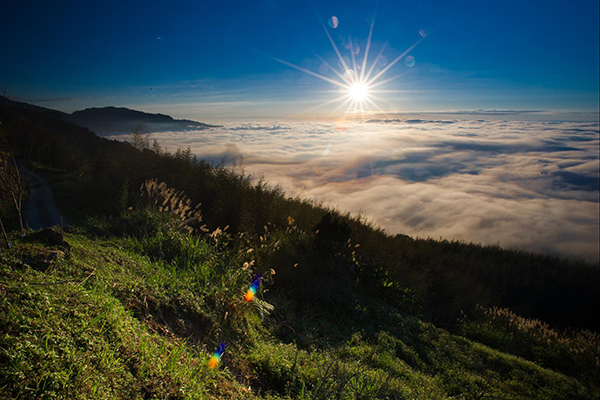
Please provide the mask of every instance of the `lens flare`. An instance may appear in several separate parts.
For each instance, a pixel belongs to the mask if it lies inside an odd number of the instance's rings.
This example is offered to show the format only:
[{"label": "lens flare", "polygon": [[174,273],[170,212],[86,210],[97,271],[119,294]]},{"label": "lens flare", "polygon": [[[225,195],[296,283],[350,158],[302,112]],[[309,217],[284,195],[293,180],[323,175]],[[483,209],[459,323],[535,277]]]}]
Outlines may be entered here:
[{"label": "lens flare", "polygon": [[337,17],[333,16],[329,19],[329,24],[332,28],[336,29],[338,27],[339,23],[339,21]]},{"label": "lens flare", "polygon": [[212,355],[209,360],[208,365],[209,368],[212,369],[216,368],[219,363],[225,347],[225,343],[221,343],[219,347]]},{"label": "lens flare", "polygon": [[262,280],[262,276],[260,274],[255,276],[250,286],[245,295],[245,300],[248,302],[252,301],[254,297],[260,286]]}]

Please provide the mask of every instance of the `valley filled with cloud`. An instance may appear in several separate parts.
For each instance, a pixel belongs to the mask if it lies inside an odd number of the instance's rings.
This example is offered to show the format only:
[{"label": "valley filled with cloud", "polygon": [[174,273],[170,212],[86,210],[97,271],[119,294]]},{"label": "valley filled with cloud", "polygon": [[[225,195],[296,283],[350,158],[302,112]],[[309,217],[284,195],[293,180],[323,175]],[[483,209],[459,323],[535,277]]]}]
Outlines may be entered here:
[{"label": "valley filled with cloud", "polygon": [[[273,185],[279,185],[289,196],[300,196],[363,216],[391,234],[401,233],[416,237],[466,241],[565,256],[598,262],[599,238],[599,160],[598,155],[599,135],[598,122],[574,122],[430,119],[390,119],[371,119],[366,122],[229,123],[221,127],[198,131],[150,133],[150,139],[156,139],[169,151],[189,147],[198,158],[243,169],[257,179],[263,177]],[[128,140],[128,135],[112,135],[115,139]]]}]

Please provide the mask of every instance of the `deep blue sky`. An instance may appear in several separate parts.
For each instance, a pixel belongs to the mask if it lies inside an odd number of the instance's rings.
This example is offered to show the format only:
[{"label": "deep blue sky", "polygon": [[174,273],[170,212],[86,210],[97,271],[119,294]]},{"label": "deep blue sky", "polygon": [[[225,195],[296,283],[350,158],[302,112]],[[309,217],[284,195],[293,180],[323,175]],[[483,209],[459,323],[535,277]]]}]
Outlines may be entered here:
[{"label": "deep blue sky", "polygon": [[[311,117],[329,113],[336,105],[318,106],[339,96],[333,85],[278,62],[275,57],[319,74],[320,56],[337,68],[337,57],[322,26],[332,15],[337,17],[340,25],[335,29],[325,25],[344,56],[351,56],[344,46],[351,38],[359,47],[357,59],[362,60],[372,18],[375,19],[369,65],[386,42],[384,55],[390,62],[421,38],[420,29],[427,35],[410,53],[416,63],[410,68],[403,58],[381,78],[400,77],[379,89],[389,90],[376,102],[384,111],[403,112],[488,109],[596,111],[598,107],[599,35],[598,0],[556,1],[358,1],[226,0],[212,2],[146,1],[128,2],[114,1],[82,2],[14,1],[3,6],[3,21],[0,27],[0,82],[13,98],[67,111],[93,106],[117,105],[203,120],[262,117],[283,118],[293,116]],[[336,78],[330,71],[320,70],[326,76]]]}]

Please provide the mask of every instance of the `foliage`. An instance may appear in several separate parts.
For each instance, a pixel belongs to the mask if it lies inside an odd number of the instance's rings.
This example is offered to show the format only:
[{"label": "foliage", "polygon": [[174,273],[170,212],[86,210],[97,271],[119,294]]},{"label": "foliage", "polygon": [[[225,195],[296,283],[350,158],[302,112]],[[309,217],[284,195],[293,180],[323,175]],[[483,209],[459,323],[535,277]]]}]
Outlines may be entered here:
[{"label": "foliage", "polygon": [[[65,233],[72,251],[66,253],[31,238],[23,239],[15,232],[9,233],[13,246],[0,254],[0,398],[228,398],[234,399],[503,398],[598,399],[597,335],[590,333],[558,333],[557,326],[597,327],[598,291],[598,269],[585,264],[489,246],[388,235],[365,220],[300,199],[287,197],[280,191],[235,169],[198,162],[188,149],[170,153],[144,142],[140,150],[129,144],[109,141],[59,119],[55,113],[1,106],[0,117],[9,144],[18,156],[35,153],[54,186],[60,188],[58,202],[76,226]],[[228,343],[219,369],[208,371],[205,361],[221,342]],[[257,274],[263,277],[261,288],[251,302],[244,301],[244,293]],[[480,315],[472,313],[476,305],[503,307]],[[525,319],[518,315],[539,317],[553,326]],[[51,255],[55,256],[40,269],[38,261]],[[470,318],[457,321],[462,309]]]},{"label": "foliage", "polygon": [[[309,270],[327,280],[352,265],[349,258],[338,253],[328,255],[335,265],[329,270],[314,269],[309,263],[321,260],[324,255],[313,246],[314,233],[301,231],[292,224],[283,231],[266,229],[260,238],[218,230],[208,235],[190,235],[176,224],[166,224],[164,218],[179,219],[174,215],[147,208],[142,221],[144,235],[139,237],[112,230],[117,219],[91,221],[89,228],[72,228],[65,234],[71,250],[41,270],[35,261],[54,249],[46,244],[15,236],[10,238],[16,245],[0,254],[1,288],[0,331],[2,398],[92,398],[100,395],[109,398],[270,398],[322,399],[477,398],[502,394],[514,398],[593,398],[597,391],[589,391],[584,382],[450,334],[392,306],[383,297],[375,296],[347,269],[344,286],[325,284],[315,286],[309,294],[290,290],[300,266],[286,265],[283,260],[296,257]],[[219,369],[208,370],[207,359],[221,341],[228,344]],[[264,274],[263,285],[252,302],[244,301],[244,293],[256,273]],[[344,301],[333,301],[344,292],[352,294]],[[137,211],[131,210],[122,216],[133,219]],[[155,251],[159,245],[163,256]]]},{"label": "foliage", "polygon": [[[263,234],[264,228],[286,230],[291,217],[297,230],[316,235],[312,245],[320,248],[323,262],[332,256],[321,251],[327,248],[335,248],[332,254],[340,253],[341,258],[348,258],[347,239],[351,240],[355,258],[361,266],[364,282],[374,277],[375,284],[372,289],[390,301],[399,296],[405,306],[421,313],[422,317],[442,327],[453,328],[462,311],[469,312],[477,305],[507,307],[526,317],[539,318],[562,329],[569,327],[600,330],[600,319],[587,316],[600,314],[600,296],[597,285],[600,278],[600,269],[586,264],[552,257],[473,244],[425,239],[414,239],[404,235],[391,236],[362,218],[344,214],[303,199],[286,197],[279,188],[270,187],[264,180],[254,180],[240,168],[227,168],[196,160],[190,149],[180,149],[171,154],[154,145],[137,149],[131,145],[100,138],[87,130],[57,118],[56,113],[1,106],[0,119],[10,145],[17,155],[31,154],[47,167],[41,171],[51,178],[59,205],[71,223],[84,223],[86,215],[115,216],[130,208],[139,206],[139,188],[148,180],[161,182],[190,200],[190,205],[201,204],[202,222],[211,233],[228,225],[231,235],[242,233],[256,237]],[[328,214],[330,219],[328,227],[324,220]],[[320,223],[325,223],[322,230],[317,227]]]},{"label": "foliage", "polygon": [[[187,337],[176,334],[185,332],[185,321],[178,326],[176,317],[193,316],[191,306],[195,303],[178,290],[170,292],[168,299],[163,292],[176,282],[156,283],[169,274],[164,268],[154,272],[148,283],[136,274],[151,273],[152,264],[143,261],[133,255],[113,249],[96,247],[86,238],[69,238],[74,247],[71,255],[42,274],[21,261],[19,255],[36,254],[36,246],[20,245],[8,254],[9,258],[2,258],[2,296],[0,345],[2,349],[1,376],[2,398],[193,398],[198,399],[239,398],[246,390],[221,372],[213,373],[206,368],[207,353],[202,346],[190,347]],[[180,307],[176,314],[168,314],[173,302],[179,302]],[[150,310],[144,309],[139,302],[143,300]]]},{"label": "foliage", "polygon": [[507,309],[479,307],[473,315],[463,318],[460,331],[464,336],[501,350],[535,362],[538,364],[576,378],[592,392],[600,390],[600,335],[596,332],[592,332],[588,330],[567,330],[563,332],[559,332],[540,320],[524,318]]},{"label": "foliage", "polygon": [[17,212],[19,225],[22,231],[25,227],[22,214],[22,210],[23,198],[26,192],[31,175],[31,173],[24,168],[20,168],[14,155],[10,151],[2,151],[2,146],[0,146],[0,189],[2,190],[3,196],[1,197],[10,197],[15,210]]},{"label": "foliage", "polygon": [[173,189],[168,187],[164,182],[159,182],[155,180],[147,180],[142,185],[140,189],[143,197],[148,199],[149,203],[158,208],[158,212],[171,213],[178,217],[181,222],[181,226],[187,228],[190,233],[195,226],[199,231],[207,232],[205,226],[201,225],[202,219],[200,208],[200,203],[192,207],[191,200],[181,192],[178,192]]}]

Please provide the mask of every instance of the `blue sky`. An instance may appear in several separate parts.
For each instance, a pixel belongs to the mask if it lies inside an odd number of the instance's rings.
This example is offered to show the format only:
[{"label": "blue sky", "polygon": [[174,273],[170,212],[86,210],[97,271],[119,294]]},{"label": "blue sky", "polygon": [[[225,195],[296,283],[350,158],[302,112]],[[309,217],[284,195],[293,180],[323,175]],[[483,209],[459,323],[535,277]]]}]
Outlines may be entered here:
[{"label": "blue sky", "polygon": [[[389,69],[380,79],[397,78],[379,87],[385,91],[372,100],[378,108],[369,103],[360,108],[391,113],[487,109],[597,111],[599,87],[598,74],[599,44],[598,1],[312,1],[269,0],[259,1],[224,1],[165,2],[151,1],[123,2],[61,2],[21,1],[5,5],[0,33],[1,54],[0,81],[11,97],[70,112],[84,107],[116,105],[208,121],[233,118],[335,117],[348,108],[344,106],[333,115],[338,103],[332,101],[343,96],[335,85],[275,60],[279,59],[333,80],[340,80],[330,68],[323,68],[323,60],[341,71],[341,67],[326,30],[350,64],[351,52],[345,48],[352,41],[359,68],[365,53],[370,26],[375,17],[367,69],[385,45],[373,74],[384,68],[420,39],[419,44]],[[334,29],[326,22],[334,15],[340,24]]]}]

